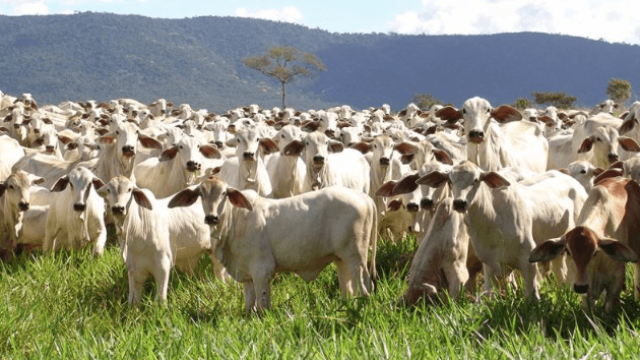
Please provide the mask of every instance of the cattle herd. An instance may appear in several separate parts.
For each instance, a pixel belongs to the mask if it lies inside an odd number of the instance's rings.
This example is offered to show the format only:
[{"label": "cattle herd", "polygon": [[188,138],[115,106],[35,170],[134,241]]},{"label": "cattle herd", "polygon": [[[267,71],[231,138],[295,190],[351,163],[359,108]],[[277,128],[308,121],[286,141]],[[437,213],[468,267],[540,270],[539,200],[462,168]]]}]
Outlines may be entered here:
[{"label": "cattle herd", "polygon": [[3,261],[11,261],[16,252],[40,248],[45,253],[90,245],[96,258],[103,254],[108,227],[113,225],[128,275],[130,304],[139,303],[143,282],[151,275],[158,285],[158,301],[166,300],[171,267],[191,274],[203,253],[210,254],[216,276],[225,283],[233,279],[244,284],[246,311],[270,308],[270,280],[276,272],[293,272],[310,282],[329,264],[335,262],[342,296],[368,295],[374,290],[377,240],[404,241],[406,234],[415,233],[419,245],[410,268],[408,288],[401,300],[412,305],[422,298],[437,300],[445,293],[455,300],[463,291],[476,292],[476,276],[482,271],[487,293],[522,275],[525,296],[537,300],[540,277],[547,276],[583,295],[583,306],[588,307],[605,292],[605,311],[612,311],[624,289],[626,261],[635,263],[634,298],[640,300],[640,156],[640,101],[625,110],[609,99],[590,111],[548,109],[519,111],[506,105],[495,108],[484,98],[472,97],[458,108],[435,106],[424,112],[413,104],[396,114],[387,105],[356,112],[347,105],[324,110],[262,109],[256,104],[216,114],[160,99],[148,105],[129,98],[106,103],[69,101],[39,107],[29,93],[16,97],[0,93],[0,251]]}]

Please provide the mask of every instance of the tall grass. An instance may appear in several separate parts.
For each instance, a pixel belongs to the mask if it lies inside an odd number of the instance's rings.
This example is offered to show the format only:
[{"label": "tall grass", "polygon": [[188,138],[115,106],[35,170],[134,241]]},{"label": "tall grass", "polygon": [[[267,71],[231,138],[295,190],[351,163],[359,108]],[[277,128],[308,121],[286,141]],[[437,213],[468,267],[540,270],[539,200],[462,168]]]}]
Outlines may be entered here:
[{"label": "tall grass", "polygon": [[278,274],[272,282],[272,309],[260,315],[245,313],[241,284],[224,285],[215,280],[210,260],[204,257],[192,277],[172,270],[167,304],[163,307],[154,302],[155,286],[151,281],[145,286],[141,307],[127,306],[128,286],[126,272],[117,247],[108,245],[102,258],[93,259],[89,249],[68,253],[22,255],[10,264],[0,264],[0,358],[77,359],[343,359],[463,358],[468,359],[613,359],[638,358],[640,343],[637,332],[640,327],[640,309],[631,292],[623,292],[622,303],[617,313],[604,317],[601,305],[592,315],[583,313],[576,293],[543,281],[540,302],[527,301],[520,290],[510,290],[504,296],[473,298],[468,297],[436,307],[424,303],[414,308],[401,307],[396,304],[406,287],[406,278],[415,243],[413,239],[399,244],[383,243],[379,248],[379,278],[376,292],[369,298],[341,300],[335,267],[326,268],[316,281],[308,284],[293,274]]}]

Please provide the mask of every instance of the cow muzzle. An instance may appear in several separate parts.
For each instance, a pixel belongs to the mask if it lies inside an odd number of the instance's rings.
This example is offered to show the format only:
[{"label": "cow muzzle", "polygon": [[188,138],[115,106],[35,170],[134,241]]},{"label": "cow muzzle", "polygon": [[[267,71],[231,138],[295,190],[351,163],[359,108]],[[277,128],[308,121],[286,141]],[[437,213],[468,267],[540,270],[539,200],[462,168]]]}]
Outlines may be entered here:
[{"label": "cow muzzle", "polygon": [[428,198],[424,198],[422,199],[421,200],[420,205],[423,210],[431,210],[434,206],[434,202],[432,199]]},{"label": "cow muzzle", "polygon": [[125,212],[125,207],[123,206],[112,206],[111,210],[115,217],[116,216],[123,216]]},{"label": "cow muzzle", "polygon": [[219,222],[219,216],[213,215],[206,215],[205,218],[205,224],[210,225],[217,225]]},{"label": "cow muzzle", "polygon": [[122,150],[123,156],[127,157],[131,157],[135,156],[135,151],[134,147],[129,145],[126,145],[122,147]]},{"label": "cow muzzle", "polygon": [[459,199],[457,199],[453,201],[453,207],[455,211],[462,213],[466,211],[467,210],[468,202],[465,200]]},{"label": "cow muzzle", "polygon": [[22,211],[27,211],[29,209],[30,205],[28,202],[19,202],[18,205],[19,210]]},{"label": "cow muzzle", "polygon": [[484,131],[480,130],[473,130],[469,132],[468,139],[471,142],[477,144],[481,143],[484,141],[485,137]]},{"label": "cow muzzle", "polygon": [[86,208],[86,204],[74,204],[73,207],[75,211],[84,211]]},{"label": "cow muzzle", "polygon": [[201,164],[194,161],[188,161],[186,165],[187,170],[190,172],[195,172],[201,170]]}]

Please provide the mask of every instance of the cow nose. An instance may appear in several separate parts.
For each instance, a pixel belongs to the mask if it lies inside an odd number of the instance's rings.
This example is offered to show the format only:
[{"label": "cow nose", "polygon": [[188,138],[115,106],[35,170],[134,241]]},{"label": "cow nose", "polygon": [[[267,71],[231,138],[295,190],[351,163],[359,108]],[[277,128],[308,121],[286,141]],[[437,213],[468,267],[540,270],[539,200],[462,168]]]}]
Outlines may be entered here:
[{"label": "cow nose", "polygon": [[380,165],[384,166],[388,166],[390,163],[390,159],[386,157],[382,157],[381,159],[380,157]]},{"label": "cow nose", "polygon": [[187,170],[191,172],[197,171],[201,169],[201,164],[194,161],[188,161],[187,164]]},{"label": "cow nose", "polygon": [[255,153],[253,152],[244,152],[243,154],[243,158],[246,160],[250,159],[254,159],[254,157]]},{"label": "cow nose", "polygon": [[214,144],[218,149],[222,149],[224,145],[225,144],[221,141],[215,141]]},{"label": "cow nose", "polygon": [[86,208],[86,204],[74,204],[73,207],[75,211],[84,211]]},{"label": "cow nose", "polygon": [[481,130],[473,130],[469,132],[469,137],[473,139],[483,140],[484,138],[484,132]]},{"label": "cow nose", "polygon": [[432,199],[428,198],[424,198],[422,199],[421,200],[420,205],[423,210],[429,210],[433,207],[434,203]]},{"label": "cow nose", "polygon": [[407,210],[410,212],[417,212],[419,209],[419,205],[416,203],[408,203],[407,206]]},{"label": "cow nose", "polygon": [[467,200],[457,199],[453,201],[453,206],[455,211],[462,212],[466,211],[467,204]]},{"label": "cow nose", "polygon": [[112,206],[112,213],[115,215],[120,215],[124,214],[124,206]]},{"label": "cow nose", "polygon": [[29,208],[30,204],[27,202],[19,202],[18,204],[19,210],[23,211],[27,211]]},{"label": "cow nose", "polygon": [[219,217],[215,215],[206,215],[205,218],[205,223],[208,225],[215,225],[219,223]]},{"label": "cow nose", "polygon": [[13,124],[13,126],[16,130],[17,129],[20,127],[20,124]]},{"label": "cow nose", "polygon": [[574,291],[577,293],[582,294],[586,294],[588,290],[588,285],[586,284],[584,285],[574,284]]},{"label": "cow nose", "polygon": [[529,121],[534,122],[536,122],[537,118],[535,116],[531,116],[530,118],[529,116]]},{"label": "cow nose", "polygon": [[326,130],[325,129],[325,134],[330,137],[334,137],[335,135],[335,131],[333,130],[328,130],[330,129]]},{"label": "cow nose", "polygon": [[34,129],[34,133],[36,134],[40,134],[40,130],[38,129]]},{"label": "cow nose", "polygon": [[325,159],[324,156],[318,155],[314,156],[313,159],[314,163],[324,163]]},{"label": "cow nose", "polygon": [[49,152],[53,152],[54,150],[54,146],[50,145],[46,145],[48,146],[45,146],[46,151]]},{"label": "cow nose", "polygon": [[126,145],[122,147],[122,152],[125,153],[133,153],[134,151],[134,150],[133,146],[129,145]]},{"label": "cow nose", "polygon": [[609,155],[608,153],[608,159],[610,163],[614,163],[614,162],[618,161],[619,157],[619,155],[614,153],[610,153]]}]

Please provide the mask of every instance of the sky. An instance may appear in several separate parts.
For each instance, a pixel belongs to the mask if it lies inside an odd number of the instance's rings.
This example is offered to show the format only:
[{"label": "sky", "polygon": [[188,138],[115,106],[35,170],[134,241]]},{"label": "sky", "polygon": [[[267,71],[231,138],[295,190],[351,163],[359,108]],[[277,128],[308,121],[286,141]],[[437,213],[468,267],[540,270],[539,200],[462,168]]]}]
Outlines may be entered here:
[{"label": "sky", "polygon": [[0,0],[0,14],[13,16],[30,15],[69,14],[86,11],[141,15],[156,18],[180,18],[202,16],[239,16],[288,22],[338,33],[386,33],[438,35],[445,34],[460,34],[471,35],[529,31],[576,36],[605,41],[640,45],[640,1],[634,0],[423,0],[306,0],[302,1],[286,0],[221,0],[191,1],[145,0]]}]

